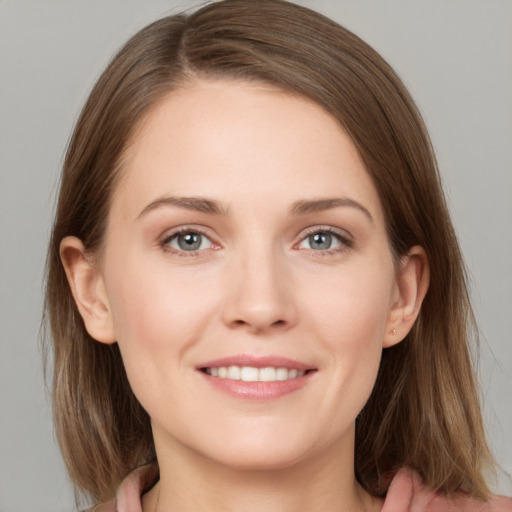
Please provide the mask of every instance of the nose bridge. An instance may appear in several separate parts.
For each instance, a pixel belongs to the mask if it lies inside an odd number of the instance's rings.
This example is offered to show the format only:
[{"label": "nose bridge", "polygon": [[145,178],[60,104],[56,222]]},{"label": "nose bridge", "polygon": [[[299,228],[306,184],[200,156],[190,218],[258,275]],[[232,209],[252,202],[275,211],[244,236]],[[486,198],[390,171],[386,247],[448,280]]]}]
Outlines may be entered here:
[{"label": "nose bridge", "polygon": [[290,326],[295,320],[295,310],[287,277],[289,274],[286,263],[286,257],[271,240],[258,240],[245,245],[233,257],[231,269],[227,278],[229,291],[224,311],[224,321],[231,326],[244,326],[250,330],[260,332],[272,327],[281,327]]}]

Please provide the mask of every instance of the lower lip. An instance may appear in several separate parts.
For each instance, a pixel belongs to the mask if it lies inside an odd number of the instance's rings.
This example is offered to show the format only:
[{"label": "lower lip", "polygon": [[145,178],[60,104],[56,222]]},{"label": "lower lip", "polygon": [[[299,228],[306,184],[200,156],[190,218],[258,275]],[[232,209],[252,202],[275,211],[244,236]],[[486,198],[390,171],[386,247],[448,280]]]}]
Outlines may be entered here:
[{"label": "lower lip", "polygon": [[229,395],[244,399],[261,401],[275,399],[299,390],[305,386],[309,381],[314,372],[310,372],[302,376],[281,381],[265,382],[250,382],[216,377],[200,372],[210,385],[219,390]]}]

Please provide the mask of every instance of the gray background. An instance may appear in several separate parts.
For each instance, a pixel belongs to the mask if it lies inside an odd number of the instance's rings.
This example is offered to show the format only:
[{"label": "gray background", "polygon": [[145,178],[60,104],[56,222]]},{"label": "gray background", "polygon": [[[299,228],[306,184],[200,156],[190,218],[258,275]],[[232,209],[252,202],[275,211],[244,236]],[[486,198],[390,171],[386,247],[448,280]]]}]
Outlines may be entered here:
[{"label": "gray background", "polygon": [[[66,143],[86,94],[116,48],[138,29],[159,16],[194,6],[198,2],[150,0],[0,0],[0,338],[0,512],[61,512],[74,509],[72,494],[54,441],[37,340],[41,312],[43,266],[58,176]],[[512,1],[506,0],[307,0],[301,2],[334,18],[377,48],[393,65],[410,88],[427,121],[436,148],[453,216],[473,281],[473,300],[483,336],[480,367],[487,425],[494,451],[505,472],[512,473],[512,228]],[[512,495],[510,479],[502,475],[495,489]]]}]

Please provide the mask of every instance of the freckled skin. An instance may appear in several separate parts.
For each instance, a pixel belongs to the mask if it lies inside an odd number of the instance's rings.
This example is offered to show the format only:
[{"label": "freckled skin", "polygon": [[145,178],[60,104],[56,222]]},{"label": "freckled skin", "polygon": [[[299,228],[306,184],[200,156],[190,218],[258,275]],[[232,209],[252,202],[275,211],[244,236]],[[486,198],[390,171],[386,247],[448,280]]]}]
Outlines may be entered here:
[{"label": "freckled skin", "polygon": [[[281,470],[322,461],[322,467],[331,466],[353,476],[354,422],[372,389],[398,293],[395,272],[387,239],[382,208],[375,188],[352,143],[333,118],[315,103],[256,84],[205,81],[171,94],[147,117],[126,154],[121,183],[113,198],[101,270],[115,331],[133,391],[151,416],[159,458],[179,459],[184,466],[191,460],[207,460],[225,468]],[[195,366],[202,362],[238,354],[277,355],[300,361],[317,370],[305,387],[278,399],[258,402],[231,397],[210,386]],[[164,196],[209,198],[227,209],[221,216],[166,204],[139,215],[149,203]],[[296,201],[333,197],[351,198],[369,211],[372,221],[360,209],[345,206],[296,215],[289,214]],[[202,249],[192,252],[180,251],[174,231],[183,228],[202,234]],[[311,246],[310,229],[339,232],[345,239],[333,235],[333,249],[318,250]]]}]

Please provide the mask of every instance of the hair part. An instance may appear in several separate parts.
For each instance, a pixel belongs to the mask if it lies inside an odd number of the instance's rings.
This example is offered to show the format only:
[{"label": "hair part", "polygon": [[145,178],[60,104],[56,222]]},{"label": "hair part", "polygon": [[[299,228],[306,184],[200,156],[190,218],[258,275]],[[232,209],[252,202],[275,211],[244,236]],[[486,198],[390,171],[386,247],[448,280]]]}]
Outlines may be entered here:
[{"label": "hair part", "polygon": [[335,117],[354,142],[377,189],[384,209],[389,240],[396,259],[404,255],[415,244],[426,248],[432,280],[416,324],[403,342],[384,351],[374,391],[357,419],[355,465],[358,481],[372,494],[382,496],[387,490],[390,475],[404,465],[418,470],[426,485],[448,494],[461,491],[482,499],[489,495],[482,472],[492,461],[486,444],[468,343],[474,324],[462,258],[443,195],[434,154],[422,118],[401,81],[382,57],[354,34],[320,14],[282,0],[227,0],[209,5],[191,14],[166,17],[141,30],[120,50],[96,83],[81,113],[66,153],[57,211],[48,253],[45,309],[50,322],[54,363],[53,378],[53,410],[57,435],[68,471],[77,490],[101,501],[112,497],[121,480],[135,467],[155,457],[149,417],[132,393],[117,345],[108,346],[94,341],[88,334],[74,302],[59,255],[59,245],[64,236],[75,235],[93,255],[101,250],[107,225],[111,198],[122,169],[122,156],[142,120],[163,97],[193,80],[232,79],[262,82],[311,99]]}]

